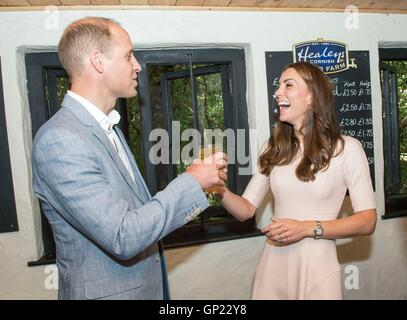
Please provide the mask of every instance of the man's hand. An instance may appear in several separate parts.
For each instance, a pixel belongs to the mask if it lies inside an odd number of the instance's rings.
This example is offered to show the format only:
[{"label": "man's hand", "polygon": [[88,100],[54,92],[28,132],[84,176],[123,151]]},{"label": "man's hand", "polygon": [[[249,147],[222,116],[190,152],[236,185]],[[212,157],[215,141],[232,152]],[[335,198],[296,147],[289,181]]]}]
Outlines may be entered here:
[{"label": "man's hand", "polygon": [[202,160],[196,158],[185,172],[189,173],[200,185],[204,189],[214,186],[224,186],[227,179],[227,156],[222,152],[218,152],[214,154],[207,157]]}]

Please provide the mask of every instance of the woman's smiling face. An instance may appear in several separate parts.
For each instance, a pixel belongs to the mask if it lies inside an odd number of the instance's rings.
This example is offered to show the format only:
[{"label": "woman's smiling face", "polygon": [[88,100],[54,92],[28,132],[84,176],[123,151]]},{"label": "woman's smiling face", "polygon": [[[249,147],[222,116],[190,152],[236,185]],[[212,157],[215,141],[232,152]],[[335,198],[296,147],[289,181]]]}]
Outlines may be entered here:
[{"label": "woman's smiling face", "polygon": [[308,87],[304,80],[294,68],[289,68],[282,73],[279,82],[279,87],[275,93],[275,97],[279,107],[279,117],[280,121],[289,123],[289,124],[293,125],[295,130],[300,130],[303,126],[311,109],[312,95],[308,88]]}]

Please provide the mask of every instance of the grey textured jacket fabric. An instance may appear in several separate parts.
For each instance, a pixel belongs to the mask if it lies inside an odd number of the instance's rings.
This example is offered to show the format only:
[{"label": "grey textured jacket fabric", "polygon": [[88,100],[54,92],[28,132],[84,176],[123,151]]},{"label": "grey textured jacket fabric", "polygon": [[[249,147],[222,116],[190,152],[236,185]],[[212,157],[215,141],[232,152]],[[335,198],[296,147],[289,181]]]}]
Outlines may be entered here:
[{"label": "grey textured jacket fabric", "polygon": [[36,134],[33,147],[33,188],[40,201],[44,213],[48,219],[52,228],[56,244],[59,276],[59,299],[163,299],[163,281],[160,255],[157,242],[172,231],[188,222],[209,205],[200,186],[187,172],[175,179],[162,191],[151,197],[120,129],[115,129],[124,147],[131,164],[135,178],[134,182],[108,138],[94,118],[78,101],[66,95],[61,108]]}]

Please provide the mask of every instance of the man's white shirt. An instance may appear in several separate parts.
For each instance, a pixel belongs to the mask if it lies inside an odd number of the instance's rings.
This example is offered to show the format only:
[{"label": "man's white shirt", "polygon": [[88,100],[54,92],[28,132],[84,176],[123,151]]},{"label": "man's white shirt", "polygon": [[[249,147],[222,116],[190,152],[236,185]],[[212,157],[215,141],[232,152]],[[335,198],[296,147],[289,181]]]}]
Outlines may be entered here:
[{"label": "man's white shirt", "polygon": [[112,144],[129,173],[134,182],[135,181],[134,174],[132,169],[128,158],[120,139],[117,134],[113,129],[113,126],[120,122],[120,114],[116,110],[112,110],[106,117],[106,114],[86,99],[79,95],[69,90],[66,93],[76,100],[92,115],[101,127]]}]

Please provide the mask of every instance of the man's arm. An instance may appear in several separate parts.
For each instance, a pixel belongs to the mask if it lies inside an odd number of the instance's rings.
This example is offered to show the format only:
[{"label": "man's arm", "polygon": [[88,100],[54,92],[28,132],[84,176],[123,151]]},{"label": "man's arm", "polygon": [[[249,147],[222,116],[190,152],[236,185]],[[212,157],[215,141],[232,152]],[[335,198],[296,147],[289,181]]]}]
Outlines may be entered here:
[{"label": "man's arm", "polygon": [[[196,167],[190,173],[184,173],[170,183],[165,190],[159,192],[146,204],[136,209],[131,210],[128,203],[109,183],[101,170],[100,161],[81,137],[66,129],[59,129],[46,133],[34,146],[33,160],[34,176],[34,188],[39,198],[47,202],[53,207],[74,227],[113,255],[121,259],[130,259],[150,245],[177,228],[187,223],[207,207],[208,203],[201,186],[192,176],[201,170]],[[217,171],[216,167],[205,173],[199,175],[204,183],[211,184],[220,179],[214,174],[208,174],[209,171]],[[212,182],[205,181],[204,176],[211,176]]]}]

